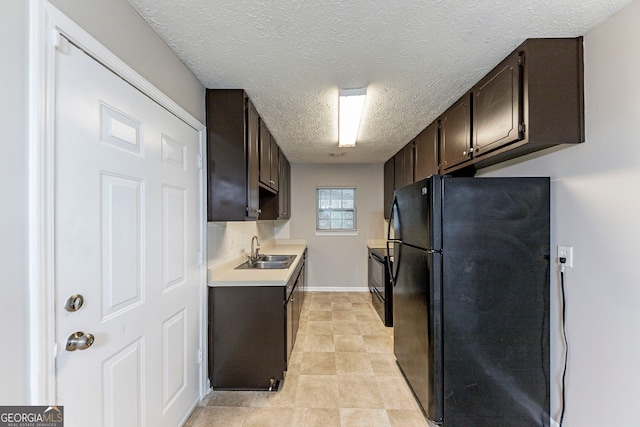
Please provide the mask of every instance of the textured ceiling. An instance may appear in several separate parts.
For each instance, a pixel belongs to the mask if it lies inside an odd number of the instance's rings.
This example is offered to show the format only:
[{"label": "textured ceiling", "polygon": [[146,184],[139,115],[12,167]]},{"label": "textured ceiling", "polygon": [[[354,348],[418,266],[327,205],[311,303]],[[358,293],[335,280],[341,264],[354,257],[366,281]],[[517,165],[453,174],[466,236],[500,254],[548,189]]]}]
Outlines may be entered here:
[{"label": "textured ceiling", "polygon": [[[571,37],[583,35],[632,0],[416,0],[398,1],[340,0],[128,0],[139,13],[176,53],[207,88],[241,88],[246,90],[280,146],[291,162],[335,163],[383,162],[399,150],[527,37]],[[365,87],[368,95],[356,148],[339,149],[337,145],[338,89]]]}]

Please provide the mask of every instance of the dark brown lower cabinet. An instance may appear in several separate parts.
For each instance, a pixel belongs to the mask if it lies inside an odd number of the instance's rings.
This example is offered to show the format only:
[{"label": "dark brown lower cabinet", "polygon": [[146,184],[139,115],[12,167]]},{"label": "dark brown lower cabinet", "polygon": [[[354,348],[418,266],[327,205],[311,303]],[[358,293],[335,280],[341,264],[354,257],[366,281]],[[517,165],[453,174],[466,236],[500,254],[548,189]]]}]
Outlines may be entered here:
[{"label": "dark brown lower cabinet", "polygon": [[283,302],[285,298],[285,286],[252,286],[250,287],[209,287],[209,378],[214,389],[242,390],[267,390],[282,380],[286,369]]},{"label": "dark brown lower cabinet", "polygon": [[286,286],[258,286],[210,287],[208,296],[209,310],[208,348],[209,378],[213,389],[230,390],[276,390],[284,378],[297,333],[305,288],[305,256],[303,256]]}]

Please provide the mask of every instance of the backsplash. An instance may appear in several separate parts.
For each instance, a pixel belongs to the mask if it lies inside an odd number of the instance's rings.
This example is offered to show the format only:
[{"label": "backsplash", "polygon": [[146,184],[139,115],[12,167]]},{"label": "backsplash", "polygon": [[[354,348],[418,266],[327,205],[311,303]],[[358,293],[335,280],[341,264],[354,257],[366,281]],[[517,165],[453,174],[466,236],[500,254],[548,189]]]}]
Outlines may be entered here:
[{"label": "backsplash", "polygon": [[251,240],[254,235],[258,236],[261,245],[265,245],[274,239],[277,232],[278,238],[288,238],[288,230],[284,230],[286,221],[249,221],[245,222],[209,222],[207,225],[207,238],[208,268],[214,267],[230,259],[250,252]]}]

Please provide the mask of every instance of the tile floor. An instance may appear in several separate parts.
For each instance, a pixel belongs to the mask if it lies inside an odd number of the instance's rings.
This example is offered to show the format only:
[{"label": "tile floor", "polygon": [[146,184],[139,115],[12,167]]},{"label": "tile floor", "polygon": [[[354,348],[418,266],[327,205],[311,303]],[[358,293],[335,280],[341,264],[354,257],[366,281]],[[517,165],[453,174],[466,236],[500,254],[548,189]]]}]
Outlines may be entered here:
[{"label": "tile floor", "polygon": [[381,426],[424,427],[428,425],[396,365],[393,353],[393,333],[391,328],[385,328],[374,310],[369,293],[309,292],[303,305],[298,335],[292,354],[292,361],[283,386],[279,392],[243,391],[213,391],[199,404],[184,427],[284,426],[288,427],[311,426],[332,427]]}]

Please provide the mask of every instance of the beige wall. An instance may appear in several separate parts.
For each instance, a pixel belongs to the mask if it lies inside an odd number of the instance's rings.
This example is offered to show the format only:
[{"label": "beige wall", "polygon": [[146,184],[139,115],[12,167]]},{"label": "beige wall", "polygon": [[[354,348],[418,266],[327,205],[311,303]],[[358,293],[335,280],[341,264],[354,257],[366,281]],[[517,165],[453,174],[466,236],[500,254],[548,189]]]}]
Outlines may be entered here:
[{"label": "beige wall", "polygon": [[[539,175],[552,177],[552,255],[556,257],[556,244],[574,246],[574,268],[566,270],[567,329],[570,352],[567,374],[567,409],[564,425],[571,427],[640,425],[637,405],[640,387],[640,276],[637,247],[640,236],[640,139],[637,127],[640,116],[640,2],[636,1],[585,36],[585,77],[586,143],[529,158],[483,172],[487,176]],[[557,420],[560,397],[559,385],[562,369],[562,344],[560,340],[558,274],[555,268],[552,272],[552,403],[553,415]]]},{"label": "beige wall", "polygon": [[[366,291],[367,283],[367,239],[383,238],[383,164],[342,164],[338,165],[292,164],[292,198],[291,219],[289,223],[289,231],[291,238],[307,238],[309,255],[308,268],[308,284],[310,288],[358,288]],[[356,186],[357,220],[358,236],[331,236],[315,234],[316,220],[316,186]]]}]

